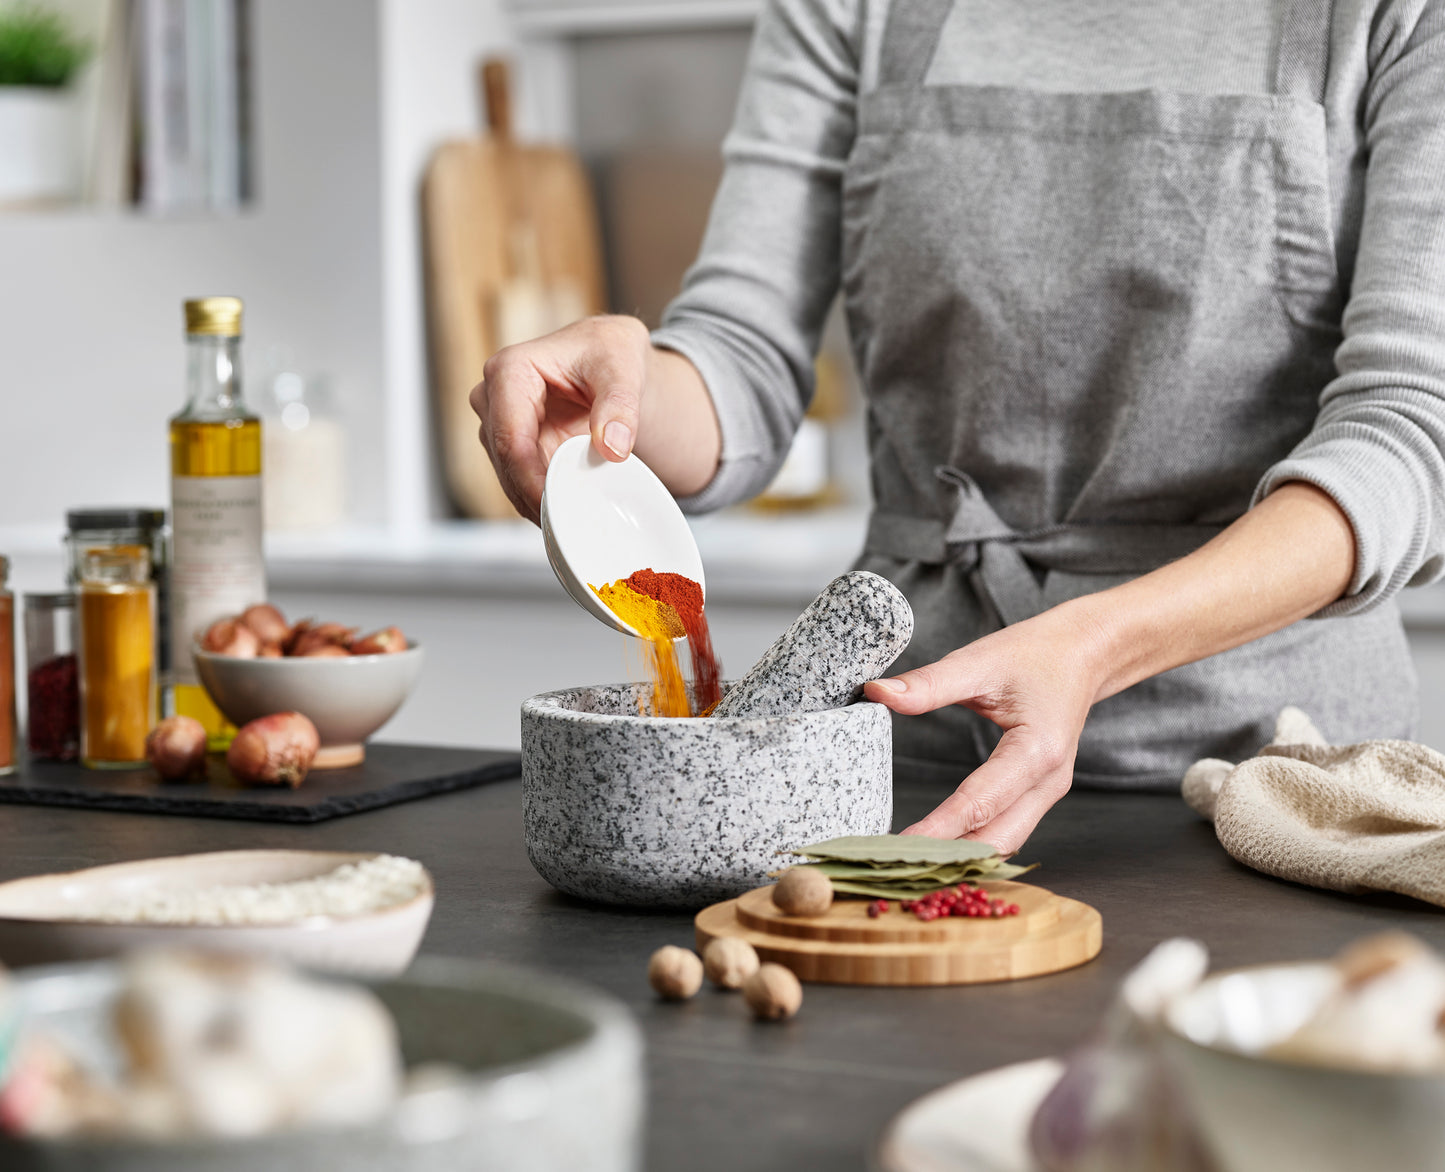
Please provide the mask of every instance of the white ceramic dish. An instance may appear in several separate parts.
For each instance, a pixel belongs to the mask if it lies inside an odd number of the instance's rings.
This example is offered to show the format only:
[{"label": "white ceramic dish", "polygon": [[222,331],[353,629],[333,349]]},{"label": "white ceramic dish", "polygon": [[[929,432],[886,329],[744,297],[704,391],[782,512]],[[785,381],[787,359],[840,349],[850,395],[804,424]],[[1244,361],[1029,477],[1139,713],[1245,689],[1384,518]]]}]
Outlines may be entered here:
[{"label": "white ceramic dish", "polygon": [[[640,1165],[644,1090],[641,1033],[624,1006],[592,989],[545,974],[473,962],[425,957],[402,978],[373,986],[397,1023],[401,1048],[410,1067],[440,1062],[461,1070],[459,1080],[409,1094],[386,1116],[370,1126],[292,1131],[257,1139],[156,1141],[106,1138],[27,1142],[0,1136],[0,1167],[7,1172],[396,1172],[442,1172],[453,1169],[505,1169],[509,1172],[636,1172]],[[98,1069],[116,1066],[112,1004],[121,979],[116,965],[103,963],[42,968],[15,974],[14,983],[28,1024],[52,1034]]]},{"label": "white ceramic dish", "polygon": [[606,460],[596,453],[588,436],[570,438],[559,447],[548,467],[540,517],[548,561],[563,588],[583,609],[611,627],[635,636],[639,633],[605,606],[592,589],[646,568],[682,574],[706,589],[701,559],[692,532],[671,494],[654,473],[634,455],[617,464]]},{"label": "white ceramic dish", "polygon": [[424,650],[414,643],[403,652],[330,658],[238,658],[192,648],[201,683],[223,714],[237,726],[259,717],[285,711],[300,711],[317,726],[321,746],[312,768],[324,769],[356,765],[364,759],[364,742],[400,708],[419,676]]},{"label": "white ceramic dish", "polygon": [[296,881],[321,876],[343,865],[374,857],[374,852],[335,852],[284,850],[250,850],[188,855],[145,860],[27,878],[0,884],[0,961],[15,966],[104,958],[142,947],[174,947],[237,952],[273,958],[327,971],[370,977],[392,977],[406,968],[415,954],[431,914],[434,896],[429,875],[425,892],[405,904],[352,917],[314,917],[280,925],[242,926],[127,924],[74,918],[101,904],[154,891]]},{"label": "white ceramic dish", "polygon": [[1028,1146],[1028,1130],[1037,1108],[1064,1071],[1062,1060],[1046,1058],[999,1068],[948,1085],[915,1101],[892,1121],[880,1142],[876,1163],[881,1172],[1040,1172]]},{"label": "white ceramic dish", "polygon": [[1167,1055],[1178,1070],[1206,1140],[1224,1172],[1354,1172],[1367,1168],[1436,1172],[1445,1171],[1445,1075],[1400,1074],[1290,1064],[1258,1056],[1259,1051],[1289,1036],[1307,1020],[1338,982],[1329,965],[1321,962],[1245,969],[1214,975],[1169,1006],[1162,1035]]}]

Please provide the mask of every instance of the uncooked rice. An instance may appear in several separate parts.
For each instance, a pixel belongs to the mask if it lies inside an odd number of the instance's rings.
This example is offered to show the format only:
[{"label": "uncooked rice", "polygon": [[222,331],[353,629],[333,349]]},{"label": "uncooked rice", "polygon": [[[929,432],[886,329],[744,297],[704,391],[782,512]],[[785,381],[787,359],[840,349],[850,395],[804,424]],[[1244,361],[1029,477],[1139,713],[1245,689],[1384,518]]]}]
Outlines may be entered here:
[{"label": "uncooked rice", "polygon": [[421,863],[399,856],[381,855],[355,863],[349,863],[314,878],[274,884],[220,885],[207,888],[157,890],[77,910],[73,918],[100,922],[214,926],[231,925],[251,926],[285,924],[316,917],[350,917],[378,911],[408,902],[427,891],[428,881]]}]

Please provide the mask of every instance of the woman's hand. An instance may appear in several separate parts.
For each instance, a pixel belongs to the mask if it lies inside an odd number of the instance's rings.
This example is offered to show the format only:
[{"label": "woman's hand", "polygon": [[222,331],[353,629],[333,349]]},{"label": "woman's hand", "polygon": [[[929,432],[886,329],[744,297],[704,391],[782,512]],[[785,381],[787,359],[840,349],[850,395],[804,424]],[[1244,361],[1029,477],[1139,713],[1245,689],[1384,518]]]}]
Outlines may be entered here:
[{"label": "woman's hand", "polygon": [[968,837],[987,841],[1006,854],[1018,849],[1044,814],[1069,789],[1079,736],[1091,705],[1146,678],[1243,644],[1302,619],[1343,596],[1355,567],[1355,535],[1346,514],[1327,493],[1305,482],[1286,482],[1204,546],[1185,557],[1120,586],[1069,601],[1028,620],[988,635],[926,667],[865,685],[866,696],[911,716],[960,703],[1006,730],[992,756],[929,816],[906,831],[940,837]]},{"label": "woman's hand", "polygon": [[990,759],[967,777],[957,790],[924,819],[903,832],[946,838],[968,837],[989,842],[1005,855],[1017,851],[1049,808],[1069,790],[1080,731],[1103,682],[1102,655],[1104,642],[1085,609],[1065,604],[1036,617],[992,633],[930,665],[865,685],[865,696],[905,715],[917,715],[955,703],[970,708],[1005,730]]},{"label": "woman's hand", "polygon": [[480,436],[509,499],[523,516],[537,522],[547,466],[558,447],[568,438],[590,433],[595,449],[607,460],[622,461],[635,450],[676,495],[687,495],[703,488],[715,473],[720,453],[720,435],[708,392],[692,364],[676,353],[655,349],[641,320],[621,315],[587,318],[539,339],[502,349],[485,364],[482,381],[471,392],[470,403],[481,421]]}]

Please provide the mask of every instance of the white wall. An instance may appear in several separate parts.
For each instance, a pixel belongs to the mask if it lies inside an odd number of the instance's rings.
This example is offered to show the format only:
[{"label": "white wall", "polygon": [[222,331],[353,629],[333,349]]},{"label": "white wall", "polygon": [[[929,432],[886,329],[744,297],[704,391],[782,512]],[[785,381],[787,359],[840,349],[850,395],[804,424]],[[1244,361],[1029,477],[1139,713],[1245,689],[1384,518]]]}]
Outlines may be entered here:
[{"label": "white wall", "polygon": [[[247,300],[246,349],[253,357],[271,346],[289,346],[304,365],[330,373],[353,434],[352,467],[376,468],[382,456],[381,156],[377,106],[378,34],[375,7],[352,0],[258,0],[254,5],[254,73],[258,200],[237,217],[157,220],[139,214],[90,210],[0,214],[0,525],[62,523],[65,507],[90,503],[166,503],[169,498],[165,419],[183,403],[182,298],[207,293],[236,293]],[[354,508],[363,519],[382,517],[384,489],[379,477],[355,477]]]}]

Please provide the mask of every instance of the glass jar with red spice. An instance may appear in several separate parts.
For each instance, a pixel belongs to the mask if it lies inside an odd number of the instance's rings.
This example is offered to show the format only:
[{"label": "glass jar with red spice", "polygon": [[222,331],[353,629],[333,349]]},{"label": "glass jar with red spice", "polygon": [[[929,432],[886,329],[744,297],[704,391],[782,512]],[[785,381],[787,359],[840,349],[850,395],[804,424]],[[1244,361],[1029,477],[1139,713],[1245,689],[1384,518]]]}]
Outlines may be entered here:
[{"label": "glass jar with red spice", "polygon": [[24,596],[24,619],[27,677],[28,728],[27,745],[31,759],[71,761],[77,759],[79,750],[79,702],[74,595],[69,593],[29,593]]}]

